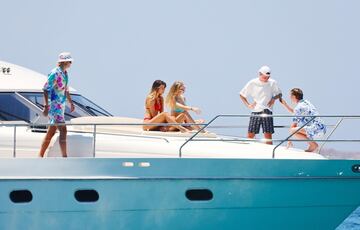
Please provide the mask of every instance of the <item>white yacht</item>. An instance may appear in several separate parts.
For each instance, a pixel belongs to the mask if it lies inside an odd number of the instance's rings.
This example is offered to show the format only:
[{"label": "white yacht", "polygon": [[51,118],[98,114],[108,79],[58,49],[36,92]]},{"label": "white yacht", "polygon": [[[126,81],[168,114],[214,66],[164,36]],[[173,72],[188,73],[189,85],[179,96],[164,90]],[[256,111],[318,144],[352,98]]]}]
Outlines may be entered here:
[{"label": "white yacht", "polygon": [[133,118],[116,117],[80,94],[74,89],[70,89],[76,108],[75,112],[66,111],[68,131],[68,158],[61,158],[58,136],[54,138],[44,159],[38,158],[38,151],[45,134],[47,119],[42,115],[43,101],[42,87],[47,76],[13,64],[0,61],[0,229],[334,229],[354,210],[360,205],[360,160],[330,160],[317,153],[308,153],[298,149],[287,149],[281,146],[270,145],[239,138],[234,139],[213,133],[191,133],[142,131],[141,120]]}]

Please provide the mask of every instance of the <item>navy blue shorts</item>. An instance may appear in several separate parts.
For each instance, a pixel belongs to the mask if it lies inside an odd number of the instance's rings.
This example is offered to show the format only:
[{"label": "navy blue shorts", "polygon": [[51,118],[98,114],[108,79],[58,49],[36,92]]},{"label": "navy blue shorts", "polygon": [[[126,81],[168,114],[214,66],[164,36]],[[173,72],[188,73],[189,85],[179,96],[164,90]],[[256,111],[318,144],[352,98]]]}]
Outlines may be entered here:
[{"label": "navy blue shorts", "polygon": [[[253,133],[258,134],[260,130],[260,126],[262,126],[263,133],[269,133],[273,134],[274,132],[274,130],[273,117],[255,117],[251,116],[250,119],[248,130],[249,133]],[[261,112],[252,112],[251,115],[260,115],[265,114],[272,115],[272,113],[270,110],[266,109]]]}]

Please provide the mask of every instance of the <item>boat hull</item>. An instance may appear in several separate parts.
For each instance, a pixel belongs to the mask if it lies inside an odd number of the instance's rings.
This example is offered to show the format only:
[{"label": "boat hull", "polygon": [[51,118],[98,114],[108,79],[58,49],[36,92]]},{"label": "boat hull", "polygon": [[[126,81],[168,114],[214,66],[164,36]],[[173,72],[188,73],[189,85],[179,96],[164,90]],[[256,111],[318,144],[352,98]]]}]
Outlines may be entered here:
[{"label": "boat hull", "polygon": [[[352,170],[353,165],[359,164],[359,161],[341,160],[249,160],[235,159],[231,160],[213,159],[118,159],[17,159],[5,160],[0,163],[0,229],[70,229],[108,229],[321,229],[334,229],[354,210],[360,205],[360,175]],[[29,203],[14,203],[9,197],[11,191],[30,191],[33,196]],[[77,191],[94,190],[99,196],[96,201],[79,202],[74,195]],[[188,192],[206,191],[204,197],[198,193],[195,200],[189,200]]]}]

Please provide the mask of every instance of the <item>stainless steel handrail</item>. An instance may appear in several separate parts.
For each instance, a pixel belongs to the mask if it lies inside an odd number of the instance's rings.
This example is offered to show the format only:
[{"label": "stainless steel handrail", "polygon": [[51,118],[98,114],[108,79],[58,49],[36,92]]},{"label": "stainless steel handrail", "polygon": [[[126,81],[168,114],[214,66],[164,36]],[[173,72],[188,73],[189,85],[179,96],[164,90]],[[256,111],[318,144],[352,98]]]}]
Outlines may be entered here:
[{"label": "stainless steel handrail", "polygon": [[277,145],[274,147],[272,155],[272,158],[275,158],[275,152],[277,148],[285,142],[287,141],[302,129],[316,118],[316,116],[312,117],[311,118],[311,119],[304,124],[294,132],[287,137],[287,138],[282,141]]},{"label": "stainless steel handrail", "polygon": [[[278,142],[282,142],[285,140],[283,139],[246,139],[248,138],[241,139],[237,138],[239,139],[234,138],[232,139],[225,139],[221,138],[217,139],[211,138],[213,139],[200,138],[202,139],[194,139],[191,141],[198,142],[216,142],[220,141],[225,142],[263,142],[267,141]],[[360,142],[360,139],[334,139],[330,140],[320,139],[313,139],[312,141],[320,142],[324,143],[331,142]],[[310,140],[294,139],[289,139],[289,141],[300,142],[307,142]]]},{"label": "stainless steel handrail", "polygon": [[[248,115],[230,114],[220,114],[218,115],[217,115],[206,124],[199,130],[187,140],[180,146],[179,151],[179,158],[183,157],[182,156],[182,150],[185,145],[191,141],[201,132],[206,128],[212,123],[220,117],[232,117],[241,118],[258,117],[274,117],[276,116],[270,115]],[[278,115],[277,117],[283,115]],[[285,117],[288,117],[286,114]]]},{"label": "stainless steel handrail", "polygon": [[[182,151],[183,147],[189,143],[189,142],[194,140],[194,138],[212,123],[220,117],[235,117],[240,118],[259,117],[263,117],[284,118],[289,118],[298,117],[300,116],[291,115],[266,115],[268,114],[260,115],[250,115],[230,114],[221,114],[217,115],[206,124],[198,131],[188,139],[180,146],[179,151],[179,158],[183,157],[182,156]],[[326,118],[338,118],[340,117],[344,119],[344,118],[359,119],[360,115],[319,115],[315,116],[302,116],[300,117],[308,118],[312,118],[308,122],[301,127],[295,132],[290,135],[274,148],[272,156],[273,159],[275,156],[275,150],[282,144],[288,140],[300,130],[317,117]],[[339,127],[335,124],[335,128]],[[360,140],[356,140],[354,141],[359,141],[360,143]],[[293,140],[296,141],[300,141],[298,140]],[[330,142],[329,140],[326,142]]]},{"label": "stainless steel handrail", "polygon": [[93,133],[93,156],[95,159],[96,155],[96,124],[94,124]]},{"label": "stainless steel handrail", "polygon": [[14,126],[13,136],[14,134],[13,139],[14,137],[13,144],[13,158],[16,158],[16,126]]},{"label": "stainless steel handrail", "polygon": [[[334,128],[330,133],[331,134],[327,135],[326,139],[325,139],[326,141],[329,140],[329,139],[339,126],[342,122],[344,119],[342,116],[339,121],[337,123]],[[319,150],[319,154],[320,154],[323,147],[327,142],[323,142],[320,147]]]},{"label": "stainless steel handrail", "polygon": [[[166,141],[164,142],[169,143],[170,141],[166,138],[165,137],[149,136],[150,135],[145,136],[142,134],[131,134],[115,133],[101,132],[97,131],[97,135],[106,135],[113,136],[130,137],[140,138],[149,139],[156,139]],[[68,134],[69,132],[74,133],[91,134],[93,133],[93,131],[91,132],[87,131],[73,130],[67,130]]]},{"label": "stainless steel handrail", "polygon": [[[179,157],[182,158],[182,149],[191,141],[253,141],[250,139],[245,140],[243,139],[234,139],[230,140],[220,139],[210,139],[202,138],[198,140],[193,138],[197,136],[207,128],[219,118],[222,117],[248,118],[251,117],[263,117],[286,118],[292,118],[296,116],[292,115],[253,115],[231,114],[218,114],[207,123],[193,123],[183,124],[189,126],[194,125],[198,125],[202,128],[196,132],[180,146],[179,151]],[[311,118],[308,122],[301,127],[295,132],[290,135],[286,138],[281,140],[272,140],[281,142],[273,148],[273,159],[275,156],[275,152],[278,147],[286,141],[291,140],[290,138],[314,119],[317,117],[328,118],[341,118],[334,127],[332,131],[325,140],[313,140],[316,141],[322,142],[320,149],[328,142],[360,142],[360,140],[328,140],[331,136],[339,126],[344,119],[359,119],[360,115],[320,115],[316,116],[301,116]],[[93,134],[93,157],[97,156],[96,155],[96,142],[97,134],[103,134],[107,135],[109,133],[97,133],[97,126],[140,126],[147,125],[147,123],[90,123],[92,122],[84,123],[71,123],[67,122],[62,124],[55,124],[58,126],[93,126],[93,132],[86,132]],[[17,131],[17,127],[50,126],[52,124],[44,123],[25,123],[20,124],[16,122],[12,123],[12,122],[0,123],[0,127],[13,127],[14,129],[13,134],[14,138],[13,143],[13,157],[16,158],[16,149],[17,139],[16,135]],[[129,136],[143,138],[147,138],[162,139],[169,142],[166,138],[160,137],[154,137],[139,135],[115,134],[122,136]],[[171,126],[178,125],[178,123],[154,123],[151,125],[158,126]],[[211,128],[223,128],[226,126],[215,126]],[[81,132],[79,131],[69,130],[69,132]],[[293,140],[301,142],[305,140]],[[283,128],[287,126],[276,126]],[[259,140],[253,139],[255,141]]]}]

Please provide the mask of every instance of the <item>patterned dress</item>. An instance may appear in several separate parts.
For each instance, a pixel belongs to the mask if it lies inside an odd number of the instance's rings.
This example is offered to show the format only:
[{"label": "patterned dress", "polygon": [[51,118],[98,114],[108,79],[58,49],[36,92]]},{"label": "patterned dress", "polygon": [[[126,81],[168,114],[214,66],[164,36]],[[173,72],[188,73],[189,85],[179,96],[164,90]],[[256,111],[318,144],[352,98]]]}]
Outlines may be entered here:
[{"label": "patterned dress", "polygon": [[43,90],[48,92],[49,114],[48,112],[49,120],[50,124],[63,123],[65,122],[65,118],[66,98],[66,91],[68,91],[68,78],[67,71],[63,72],[60,67],[56,67],[58,68],[54,68],[48,76],[48,79],[43,88]]},{"label": "patterned dress", "polygon": [[[294,109],[294,115],[297,116],[293,118],[293,122],[297,123],[297,127],[301,127],[304,125],[310,120],[313,118],[311,117],[300,117],[303,116],[315,116],[319,115],[316,109],[309,101],[305,100],[300,100]],[[324,136],[326,132],[326,126],[325,126],[323,121],[318,117],[316,117],[316,118],[304,127],[304,129],[309,139],[320,138]]]}]

